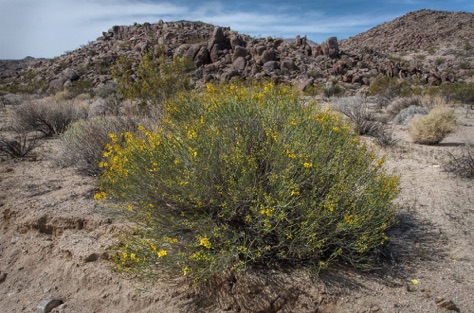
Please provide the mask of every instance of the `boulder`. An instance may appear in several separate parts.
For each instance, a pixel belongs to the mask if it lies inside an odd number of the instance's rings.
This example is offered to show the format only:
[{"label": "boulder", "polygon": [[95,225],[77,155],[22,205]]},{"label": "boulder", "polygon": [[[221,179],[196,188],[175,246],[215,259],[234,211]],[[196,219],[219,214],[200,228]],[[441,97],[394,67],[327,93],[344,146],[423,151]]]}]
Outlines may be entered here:
[{"label": "boulder", "polygon": [[274,61],[268,61],[263,64],[263,70],[266,72],[271,72],[278,68],[278,62]]},{"label": "boulder", "polygon": [[281,63],[280,68],[283,69],[281,70],[286,69],[290,71],[294,71],[297,68],[293,60],[291,59],[284,59]]},{"label": "boulder", "polygon": [[321,46],[321,48],[324,55],[328,56],[333,59],[337,57],[339,53],[339,49],[338,44],[337,37],[329,37]]},{"label": "boulder", "polygon": [[67,80],[74,81],[79,79],[80,77],[74,70],[70,68],[67,68],[61,72],[61,76],[65,77],[66,79]]},{"label": "boulder", "polygon": [[233,65],[234,69],[239,71],[243,71],[244,70],[247,63],[246,59],[243,57],[241,56],[234,60]]},{"label": "boulder", "polygon": [[245,48],[241,46],[236,46],[233,55],[232,59],[234,62],[237,58],[241,57],[245,58],[248,54],[248,50]]}]

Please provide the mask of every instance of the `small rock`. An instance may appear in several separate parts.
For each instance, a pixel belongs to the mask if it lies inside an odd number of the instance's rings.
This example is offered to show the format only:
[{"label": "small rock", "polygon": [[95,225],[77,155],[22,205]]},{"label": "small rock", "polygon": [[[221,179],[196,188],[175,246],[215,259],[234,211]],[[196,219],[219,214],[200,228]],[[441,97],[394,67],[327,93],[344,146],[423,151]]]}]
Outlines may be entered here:
[{"label": "small rock", "polygon": [[48,298],[41,301],[39,305],[38,305],[36,309],[36,313],[48,313],[52,311],[55,308],[63,304],[63,301],[59,299],[52,298]]},{"label": "small rock", "polygon": [[459,311],[459,310],[455,304],[450,300],[448,300],[444,298],[436,298],[435,301],[436,305],[439,307],[449,310]]},{"label": "small rock", "polygon": [[2,283],[6,280],[7,274],[8,273],[2,272],[0,270],[0,283]]}]

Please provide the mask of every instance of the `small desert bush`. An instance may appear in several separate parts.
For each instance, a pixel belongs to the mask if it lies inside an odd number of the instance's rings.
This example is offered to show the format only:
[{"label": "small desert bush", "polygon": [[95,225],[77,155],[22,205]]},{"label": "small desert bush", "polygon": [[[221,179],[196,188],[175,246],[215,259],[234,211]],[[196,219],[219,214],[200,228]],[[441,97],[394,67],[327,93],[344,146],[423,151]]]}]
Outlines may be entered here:
[{"label": "small desert bush", "polygon": [[446,136],[455,130],[456,122],[455,113],[454,109],[444,106],[438,106],[431,110],[428,115],[415,118],[411,121],[409,132],[411,137],[415,143],[428,144],[437,144],[443,140]]},{"label": "small desert bush", "polygon": [[32,150],[38,146],[38,140],[35,136],[22,131],[16,131],[13,139],[8,139],[0,135],[0,156],[7,156],[13,158],[19,158],[26,157]]},{"label": "small desert bush", "polygon": [[424,115],[428,114],[429,110],[425,107],[420,106],[416,105],[412,105],[408,107],[403,109],[394,117],[393,122],[400,125],[405,125],[415,117],[419,115]]},{"label": "small desert bush", "polygon": [[348,117],[352,122],[357,133],[361,135],[365,135],[373,137],[376,139],[376,143],[383,147],[388,147],[396,144],[397,140],[393,135],[393,128],[389,127],[375,117],[365,97],[358,95],[357,96],[347,97],[336,99],[334,106],[336,109]]},{"label": "small desert bush", "polygon": [[57,135],[65,131],[69,124],[73,122],[87,117],[88,107],[86,103],[71,100],[69,101],[57,101],[52,98],[45,98],[43,99],[28,101],[22,104],[14,109],[14,122],[16,126],[25,130],[26,131],[37,131],[41,133],[45,136],[50,136]]},{"label": "small desert bush", "polygon": [[216,86],[208,84],[205,90],[179,97],[168,104],[162,127],[154,131],[139,126],[140,134],[126,133],[111,135],[112,143],[107,145],[101,165],[104,171],[100,181],[101,190],[94,197],[99,200],[106,198],[120,203],[126,216],[141,226],[126,236],[115,260],[120,268],[148,275],[165,269],[168,273],[186,275],[197,280],[208,277],[223,270],[234,270],[245,266],[270,264],[310,266],[319,270],[338,260],[365,268],[370,265],[376,249],[387,239],[386,231],[394,222],[394,207],[392,201],[398,192],[397,178],[387,174],[382,167],[384,160],[378,160],[360,143],[357,135],[336,115],[328,111],[322,112],[316,104],[302,105],[294,89],[270,84],[247,86],[230,85]]},{"label": "small desert bush", "polygon": [[136,130],[139,124],[143,125],[148,123],[141,118],[130,116],[97,116],[86,120],[80,120],[70,125],[66,131],[60,136],[61,142],[61,152],[58,159],[59,163],[65,166],[74,166],[79,172],[91,175],[98,175],[101,171],[98,164],[103,160],[102,155],[106,145],[112,143],[109,134],[113,133],[132,132]]},{"label": "small desert bush", "polygon": [[454,154],[449,152],[449,159],[444,165],[444,169],[449,172],[451,172],[461,177],[466,178],[474,178],[474,145],[466,146],[460,153]]},{"label": "small desert bush", "polygon": [[397,98],[394,100],[387,106],[386,111],[389,116],[393,118],[394,117],[401,111],[411,106],[422,106],[422,98],[418,96],[412,96],[408,97],[403,97]]}]

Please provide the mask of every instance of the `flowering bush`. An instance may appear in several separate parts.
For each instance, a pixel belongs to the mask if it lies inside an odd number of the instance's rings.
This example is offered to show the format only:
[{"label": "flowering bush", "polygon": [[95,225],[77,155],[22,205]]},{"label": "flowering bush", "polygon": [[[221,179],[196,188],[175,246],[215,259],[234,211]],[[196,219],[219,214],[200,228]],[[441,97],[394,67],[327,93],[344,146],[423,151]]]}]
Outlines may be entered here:
[{"label": "flowering bush", "polygon": [[121,201],[127,215],[141,226],[127,235],[126,242],[116,260],[120,267],[127,270],[138,269],[147,273],[162,269],[200,279],[225,269],[234,269],[251,264],[274,263],[296,265],[314,265],[317,269],[328,266],[333,260],[343,260],[362,267],[367,266],[375,248],[384,243],[387,237],[385,231],[394,221],[394,207],[391,202],[398,193],[397,178],[386,174],[382,167],[383,160],[376,160],[359,141],[357,135],[337,116],[329,111],[323,112],[315,104],[301,105],[298,95],[292,88],[269,84],[246,87],[231,85],[216,86],[208,84],[206,90],[199,93],[188,94],[168,103],[162,127],[152,132],[140,126],[140,134],[111,134],[112,143],[105,149],[100,192],[96,194],[96,200],[111,199]]}]

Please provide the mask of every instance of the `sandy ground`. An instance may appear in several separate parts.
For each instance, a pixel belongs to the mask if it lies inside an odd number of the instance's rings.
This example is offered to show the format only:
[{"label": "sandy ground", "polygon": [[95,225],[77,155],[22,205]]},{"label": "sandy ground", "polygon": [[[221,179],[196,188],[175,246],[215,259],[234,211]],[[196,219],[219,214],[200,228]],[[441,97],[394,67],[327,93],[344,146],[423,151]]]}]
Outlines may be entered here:
[{"label": "sandy ground", "polygon": [[[399,224],[391,231],[390,244],[384,248],[385,264],[381,270],[370,273],[363,273],[346,268],[339,268],[323,274],[316,280],[298,271],[285,272],[273,271],[243,274],[237,277],[223,275],[217,283],[219,288],[194,290],[181,281],[160,280],[153,282],[144,282],[114,271],[106,250],[125,226],[115,214],[92,200],[95,192],[94,178],[77,175],[72,168],[60,168],[53,162],[58,150],[58,139],[45,140],[32,152],[36,157],[15,160],[3,158],[0,163],[0,312],[34,312],[41,301],[52,297],[63,301],[52,312],[289,312],[447,312],[448,309],[437,305],[441,300],[452,301],[460,312],[474,312],[474,180],[462,179],[444,171],[442,165],[447,152],[457,152],[463,145],[474,142],[474,110],[466,117],[464,109],[458,109],[460,129],[437,146],[422,146],[411,143],[403,126],[396,129],[400,140],[396,147],[377,152],[388,156],[387,167],[400,175],[402,191],[397,201],[401,207],[398,214]],[[7,110],[0,108],[0,123],[6,124]]]}]

